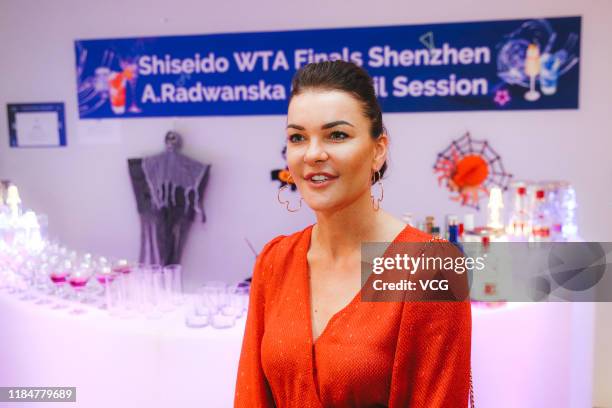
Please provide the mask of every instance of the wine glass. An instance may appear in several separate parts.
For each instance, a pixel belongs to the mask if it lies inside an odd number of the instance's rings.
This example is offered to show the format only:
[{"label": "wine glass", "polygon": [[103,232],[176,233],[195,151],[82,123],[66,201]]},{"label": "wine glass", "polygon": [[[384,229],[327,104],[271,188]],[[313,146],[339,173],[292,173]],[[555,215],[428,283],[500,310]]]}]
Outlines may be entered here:
[{"label": "wine glass", "polygon": [[525,93],[524,98],[528,101],[532,102],[536,101],[540,98],[540,94],[535,88],[535,79],[537,75],[541,73],[541,63],[540,52],[539,48],[537,44],[529,44],[526,54],[525,65],[525,73],[530,79],[530,87],[529,91]]},{"label": "wine glass", "polygon": [[35,271],[37,267],[37,264],[34,257],[30,257],[27,259],[22,264],[20,268],[20,272],[23,277],[23,282],[24,286],[20,300],[35,300],[38,298],[34,295],[35,283]]},{"label": "wine glass", "polygon": [[111,290],[110,286],[114,281],[117,275],[108,264],[103,264],[99,266],[96,272],[96,279],[103,289],[104,300],[101,308],[110,311],[113,307],[113,299],[111,294]]},{"label": "wine glass", "polygon": [[52,307],[55,309],[61,309],[67,307],[66,303],[62,301],[66,294],[65,289],[65,285],[67,282],[67,278],[70,274],[74,266],[72,261],[69,259],[65,259],[62,261],[58,261],[58,263],[54,266],[49,275],[51,281],[55,286],[55,295],[57,299],[56,304]]},{"label": "wine glass", "polygon": [[121,317],[130,317],[135,312],[134,307],[134,298],[132,282],[132,272],[136,268],[130,264],[128,260],[124,259],[120,259],[113,262],[112,271],[116,274],[115,283],[117,286],[117,308]]},{"label": "wine glass", "polygon": [[68,279],[69,284],[74,290],[76,297],[76,301],[75,308],[70,312],[73,314],[81,314],[87,311],[81,307],[86,301],[83,295],[83,291],[89,280],[92,274],[91,266],[84,262],[78,267],[72,269]]},{"label": "wine glass", "polygon": [[49,282],[50,278],[50,273],[51,267],[50,260],[43,260],[40,264],[35,273],[36,287],[41,294],[40,298],[35,303],[39,305],[45,305],[53,302],[48,298],[48,295],[53,294],[53,289],[48,286],[53,284]]}]

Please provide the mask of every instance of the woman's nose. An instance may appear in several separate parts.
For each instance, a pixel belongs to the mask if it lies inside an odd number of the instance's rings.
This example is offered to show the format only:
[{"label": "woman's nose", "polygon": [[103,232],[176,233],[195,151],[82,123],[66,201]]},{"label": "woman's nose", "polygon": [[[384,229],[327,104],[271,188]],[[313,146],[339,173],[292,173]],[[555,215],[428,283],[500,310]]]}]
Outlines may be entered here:
[{"label": "woman's nose", "polygon": [[325,160],[329,157],[322,143],[315,138],[312,138],[309,143],[305,154],[304,161],[308,163],[313,163],[318,161]]}]

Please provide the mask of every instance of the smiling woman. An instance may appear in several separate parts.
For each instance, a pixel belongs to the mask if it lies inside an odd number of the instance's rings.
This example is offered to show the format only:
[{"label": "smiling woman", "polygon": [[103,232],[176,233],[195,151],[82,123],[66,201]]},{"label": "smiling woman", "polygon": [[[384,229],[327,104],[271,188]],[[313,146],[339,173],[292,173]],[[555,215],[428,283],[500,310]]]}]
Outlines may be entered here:
[{"label": "smiling woman", "polygon": [[374,197],[372,184],[381,184],[385,174],[389,141],[371,78],[363,68],[343,61],[308,64],[298,71],[293,80],[287,119],[287,163],[290,174],[305,202],[315,213],[317,223],[289,236],[278,236],[269,242],[258,257],[253,275],[249,307],[236,386],[235,407],[389,407],[458,408],[467,406],[470,372],[471,317],[469,301],[445,302],[361,302],[361,245],[365,242],[429,242],[433,237],[405,224],[379,207],[383,197]]}]

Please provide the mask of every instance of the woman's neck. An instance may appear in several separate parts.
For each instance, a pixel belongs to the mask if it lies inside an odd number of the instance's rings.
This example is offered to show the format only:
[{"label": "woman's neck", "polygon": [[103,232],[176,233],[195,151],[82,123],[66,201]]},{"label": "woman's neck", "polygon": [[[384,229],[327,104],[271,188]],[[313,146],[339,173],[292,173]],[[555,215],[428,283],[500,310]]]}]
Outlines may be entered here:
[{"label": "woman's neck", "polygon": [[316,212],[317,222],[313,228],[311,248],[324,252],[329,258],[334,259],[352,254],[361,249],[361,243],[369,241],[384,241],[390,236],[389,229],[397,230],[398,225],[395,219],[381,209],[374,211],[371,198],[369,192],[342,209],[331,212]]}]

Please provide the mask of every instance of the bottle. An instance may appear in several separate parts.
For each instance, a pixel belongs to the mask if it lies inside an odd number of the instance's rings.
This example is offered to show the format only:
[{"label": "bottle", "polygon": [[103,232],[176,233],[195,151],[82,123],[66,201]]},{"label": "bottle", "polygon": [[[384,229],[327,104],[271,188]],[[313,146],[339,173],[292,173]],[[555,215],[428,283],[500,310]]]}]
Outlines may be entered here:
[{"label": "bottle", "polygon": [[450,243],[457,244],[459,241],[459,234],[458,217],[453,215],[451,215],[447,217],[448,223],[448,231],[447,229],[448,239]]},{"label": "bottle", "polygon": [[576,221],[576,210],[577,208],[576,193],[573,187],[569,183],[563,186],[559,194],[559,208],[562,225],[562,240],[569,241],[576,239],[578,236],[578,229]]},{"label": "bottle", "polygon": [[485,269],[477,273],[480,275],[478,289],[476,292],[482,305],[488,307],[499,307],[505,304],[503,275],[501,272],[501,267],[500,260],[495,251],[490,248],[491,237],[484,234],[481,238],[481,249],[480,254],[485,260]]},{"label": "bottle", "polygon": [[542,188],[545,190],[546,204],[546,209],[547,207],[550,223],[550,237],[551,241],[556,241],[561,239],[562,235],[562,222],[560,208],[560,201],[559,199],[561,190],[566,183],[561,181],[548,181],[541,184]]},{"label": "bottle", "polygon": [[510,237],[519,238],[527,238],[529,234],[529,205],[526,186],[524,182],[516,182],[513,186],[513,209],[507,227],[507,232]]},{"label": "bottle", "polygon": [[464,231],[469,233],[473,232],[473,231],[475,227],[475,218],[474,214],[467,214],[465,215],[464,216]]},{"label": "bottle", "polygon": [[414,223],[413,214],[409,212],[405,212],[407,213],[404,213],[402,219],[406,224],[410,226],[414,226]]},{"label": "bottle", "polygon": [[433,232],[434,222],[435,220],[433,216],[427,216],[425,219],[425,233],[426,231],[429,235],[430,234]]},{"label": "bottle", "polygon": [[546,201],[545,190],[540,188],[536,190],[535,201],[531,223],[531,232],[530,241],[550,241],[550,227],[551,225],[550,216]]},{"label": "bottle", "polygon": [[488,209],[488,217],[487,226],[497,231],[503,231],[504,227],[502,217],[502,211],[504,207],[503,197],[501,188],[497,187],[492,187],[489,194]]},{"label": "bottle", "polygon": [[425,223],[421,221],[420,223],[419,221],[417,228],[421,231],[425,232],[426,230]]}]

